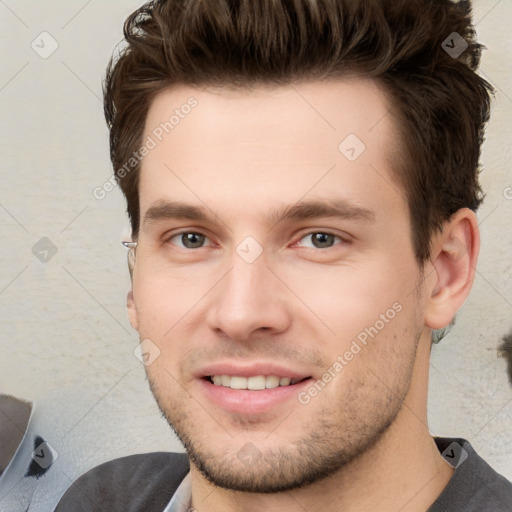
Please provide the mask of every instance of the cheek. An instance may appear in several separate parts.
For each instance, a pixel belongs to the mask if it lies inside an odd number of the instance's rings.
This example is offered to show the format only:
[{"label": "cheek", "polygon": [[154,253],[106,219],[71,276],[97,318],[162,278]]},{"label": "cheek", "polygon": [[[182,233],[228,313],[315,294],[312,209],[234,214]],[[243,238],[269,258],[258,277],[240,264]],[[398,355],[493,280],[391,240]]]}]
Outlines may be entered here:
[{"label": "cheek", "polygon": [[134,274],[133,285],[133,292],[138,314],[140,329],[148,329],[162,337],[166,335],[179,321],[193,311],[194,307],[204,298],[211,286],[205,276],[201,276],[199,272],[194,274],[188,271],[172,272],[163,268],[155,269],[149,268],[149,264],[139,266]]},{"label": "cheek", "polygon": [[394,387],[400,375],[407,375],[414,358],[417,336],[422,331],[421,305],[416,295],[411,292],[411,282],[415,282],[417,275],[401,277],[378,273],[365,279],[353,271],[351,277],[319,281],[308,289],[308,305],[321,319],[317,333],[328,332],[323,326],[328,326],[330,333],[321,340],[321,348],[329,365],[336,365],[330,372],[343,377],[335,379],[343,388],[347,383],[346,379],[359,381],[360,376],[365,375],[363,382],[352,382],[350,386],[365,386],[366,379],[371,376],[373,381],[376,375],[382,376],[385,385]]},{"label": "cheek", "polygon": [[344,414],[356,418],[375,418],[375,414],[384,416],[396,413],[409,387],[413,371],[417,344],[421,328],[416,319],[415,311],[410,309],[401,309],[391,320],[361,329],[356,336],[330,344],[327,349],[330,353],[330,366],[322,376],[322,380],[330,380],[325,389],[325,396],[317,401],[317,407],[325,407],[332,410],[332,414],[343,409]]},{"label": "cheek", "polygon": [[416,279],[412,276],[406,277],[403,272],[394,272],[388,265],[383,270],[383,265],[366,265],[341,266],[321,269],[317,272],[312,272],[310,268],[291,271],[285,278],[304,307],[304,317],[310,323],[316,317],[319,327],[326,328],[332,335],[345,340],[354,338],[366,329],[376,325],[379,332],[396,318],[410,300],[409,295],[412,288],[409,283]]}]

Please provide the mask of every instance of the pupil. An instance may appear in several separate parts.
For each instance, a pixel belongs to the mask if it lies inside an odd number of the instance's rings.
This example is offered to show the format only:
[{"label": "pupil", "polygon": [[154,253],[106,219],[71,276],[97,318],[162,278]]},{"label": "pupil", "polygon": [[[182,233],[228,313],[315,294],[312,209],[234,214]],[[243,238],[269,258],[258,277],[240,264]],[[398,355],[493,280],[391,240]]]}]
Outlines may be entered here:
[{"label": "pupil", "polygon": [[184,246],[188,248],[196,248],[201,246],[204,241],[204,235],[202,235],[195,233],[186,233],[182,235],[182,241]]},{"label": "pupil", "polygon": [[313,238],[313,244],[317,247],[322,247],[331,246],[334,240],[334,235],[329,234],[325,233],[316,233]]}]

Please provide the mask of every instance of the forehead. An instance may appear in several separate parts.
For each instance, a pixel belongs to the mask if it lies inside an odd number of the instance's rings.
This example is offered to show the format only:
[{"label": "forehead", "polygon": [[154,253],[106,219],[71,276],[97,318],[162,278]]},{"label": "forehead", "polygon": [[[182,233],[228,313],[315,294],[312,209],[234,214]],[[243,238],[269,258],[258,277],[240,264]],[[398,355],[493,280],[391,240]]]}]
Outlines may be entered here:
[{"label": "forehead", "polygon": [[386,95],[374,81],[363,79],[338,80],[305,82],[280,86],[259,86],[247,89],[193,87],[182,85],[167,89],[158,94],[151,104],[145,124],[144,141],[153,140],[153,147],[142,161],[139,193],[142,215],[156,200],[188,200],[196,204],[202,198],[217,199],[219,206],[229,207],[236,196],[254,211],[266,201],[295,202],[307,195],[323,195],[337,188],[340,195],[349,195],[352,202],[363,202],[368,194],[377,194],[386,181],[392,190],[380,200],[396,201],[399,187],[392,175],[393,156],[400,151],[395,129]]}]

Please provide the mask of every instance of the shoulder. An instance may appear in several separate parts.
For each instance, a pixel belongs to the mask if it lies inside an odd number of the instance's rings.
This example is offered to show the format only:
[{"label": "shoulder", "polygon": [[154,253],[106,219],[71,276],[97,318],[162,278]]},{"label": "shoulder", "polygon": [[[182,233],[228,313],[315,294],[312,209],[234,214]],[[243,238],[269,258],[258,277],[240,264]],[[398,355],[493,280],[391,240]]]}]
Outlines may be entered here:
[{"label": "shoulder", "polygon": [[444,458],[455,468],[453,476],[444,490],[428,512],[462,511],[467,512],[510,512],[512,508],[512,483],[498,473],[480,457],[468,441],[464,439],[442,438],[437,437],[435,441]]},{"label": "shoulder", "polygon": [[111,512],[162,511],[189,470],[189,461],[186,454],[157,452],[153,453],[132,455],[104,463],[90,470],[75,481],[66,492],[54,512],[91,512],[107,510]]}]

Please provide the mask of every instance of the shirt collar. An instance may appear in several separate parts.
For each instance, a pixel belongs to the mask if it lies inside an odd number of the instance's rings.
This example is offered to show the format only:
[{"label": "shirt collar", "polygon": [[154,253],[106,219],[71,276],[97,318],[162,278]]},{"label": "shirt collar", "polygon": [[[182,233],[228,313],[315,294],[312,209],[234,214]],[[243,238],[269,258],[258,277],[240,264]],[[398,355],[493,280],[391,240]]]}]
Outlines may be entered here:
[{"label": "shirt collar", "polygon": [[193,510],[192,506],[191,483],[190,472],[189,472],[180,484],[169,503],[166,507],[163,512],[189,512]]}]

